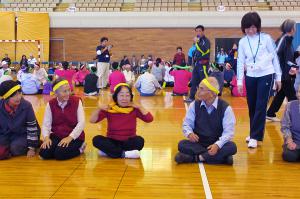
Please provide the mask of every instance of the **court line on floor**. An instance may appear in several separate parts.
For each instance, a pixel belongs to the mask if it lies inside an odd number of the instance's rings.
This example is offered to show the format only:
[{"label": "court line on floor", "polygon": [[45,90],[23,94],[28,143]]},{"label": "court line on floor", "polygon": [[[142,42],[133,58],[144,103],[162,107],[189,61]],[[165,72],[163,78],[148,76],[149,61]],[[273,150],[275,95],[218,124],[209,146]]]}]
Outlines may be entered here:
[{"label": "court line on floor", "polygon": [[[213,199],[211,191],[207,177],[203,163],[199,162],[201,163],[198,163],[200,173],[201,177],[204,190],[206,198],[207,199]],[[188,111],[188,107],[187,103],[184,103],[186,111]],[[184,95],[183,97],[184,101],[186,99]]]}]

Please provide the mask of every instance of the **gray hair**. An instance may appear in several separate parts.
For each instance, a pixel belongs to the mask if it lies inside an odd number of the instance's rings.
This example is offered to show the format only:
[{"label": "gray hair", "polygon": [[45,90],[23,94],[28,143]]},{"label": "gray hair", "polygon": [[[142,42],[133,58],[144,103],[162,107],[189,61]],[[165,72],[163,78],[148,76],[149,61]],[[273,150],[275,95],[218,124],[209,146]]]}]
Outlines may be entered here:
[{"label": "gray hair", "polygon": [[220,90],[220,87],[218,81],[215,77],[208,77],[207,79],[210,84],[217,89]]},{"label": "gray hair", "polygon": [[296,22],[294,20],[288,19],[286,20],[281,24],[280,29],[282,32],[283,33],[288,33],[292,31],[295,27]]}]

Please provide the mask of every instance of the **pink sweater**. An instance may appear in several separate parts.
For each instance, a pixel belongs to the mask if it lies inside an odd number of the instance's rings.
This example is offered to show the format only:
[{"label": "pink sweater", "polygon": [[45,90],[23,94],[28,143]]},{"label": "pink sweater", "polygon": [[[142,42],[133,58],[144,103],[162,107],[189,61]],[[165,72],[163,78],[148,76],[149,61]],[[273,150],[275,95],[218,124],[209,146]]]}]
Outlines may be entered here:
[{"label": "pink sweater", "polygon": [[192,73],[188,71],[184,70],[174,70],[170,72],[170,75],[174,77],[174,85],[173,92],[177,94],[187,94],[189,90],[188,85],[189,82],[192,76]]},{"label": "pink sweater", "polygon": [[128,138],[136,136],[136,134],[137,118],[138,118],[147,123],[149,123],[153,121],[153,117],[151,113],[149,112],[145,115],[143,115],[140,111],[140,110],[135,108],[132,112],[128,114],[118,113],[111,113],[104,111],[100,111],[97,122],[101,121],[105,118],[107,118],[107,137],[117,140],[123,141],[128,140]]},{"label": "pink sweater", "polygon": [[80,70],[75,74],[74,79],[74,81],[77,83],[83,83],[85,79],[86,75],[88,75],[90,72],[87,70]]},{"label": "pink sweater", "polygon": [[111,93],[114,93],[114,88],[117,84],[122,83],[126,83],[126,80],[124,74],[118,70],[114,71],[110,74],[109,79],[110,89]]}]

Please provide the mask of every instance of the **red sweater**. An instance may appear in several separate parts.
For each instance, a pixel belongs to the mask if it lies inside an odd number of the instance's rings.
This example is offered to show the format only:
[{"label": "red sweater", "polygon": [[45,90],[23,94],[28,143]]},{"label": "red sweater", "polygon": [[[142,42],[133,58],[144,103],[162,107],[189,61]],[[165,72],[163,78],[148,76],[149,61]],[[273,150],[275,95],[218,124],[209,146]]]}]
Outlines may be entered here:
[{"label": "red sweater", "polygon": [[[80,98],[74,96],[70,96],[70,97],[67,104],[64,108],[62,111],[62,109],[58,104],[57,98],[53,98],[53,99],[49,101],[50,108],[52,113],[52,126],[51,130],[54,134],[55,135],[62,139],[68,136],[73,130],[76,126],[78,122],[77,119],[77,111],[79,103]],[[84,141],[85,137],[85,136],[84,132],[82,132],[78,139]]]},{"label": "red sweater", "polygon": [[145,115],[143,115],[140,111],[140,110],[135,108],[132,112],[128,114],[118,113],[110,113],[102,110],[99,114],[97,122],[101,121],[105,118],[107,118],[108,122],[107,129],[107,137],[117,140],[124,141],[131,137],[137,136],[136,135],[136,128],[137,122],[136,118],[140,118],[143,121],[149,123],[153,121],[153,117],[151,113],[149,112]]}]

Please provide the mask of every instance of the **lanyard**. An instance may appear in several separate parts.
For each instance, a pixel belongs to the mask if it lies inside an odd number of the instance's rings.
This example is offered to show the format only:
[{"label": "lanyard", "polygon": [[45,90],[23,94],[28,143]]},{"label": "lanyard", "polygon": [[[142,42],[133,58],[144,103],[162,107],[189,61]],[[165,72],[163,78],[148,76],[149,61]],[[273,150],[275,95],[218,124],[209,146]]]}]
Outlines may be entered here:
[{"label": "lanyard", "polygon": [[260,39],[260,32],[259,34],[259,38],[257,47],[255,55],[254,55],[249,39],[247,35],[247,38],[248,42],[251,52],[251,53],[253,57],[254,62],[255,64],[257,54],[259,49]]},{"label": "lanyard", "polygon": [[203,56],[204,56],[210,52],[210,49],[206,49],[208,50],[205,52],[200,48],[197,42],[195,44],[196,48],[202,55]]}]

